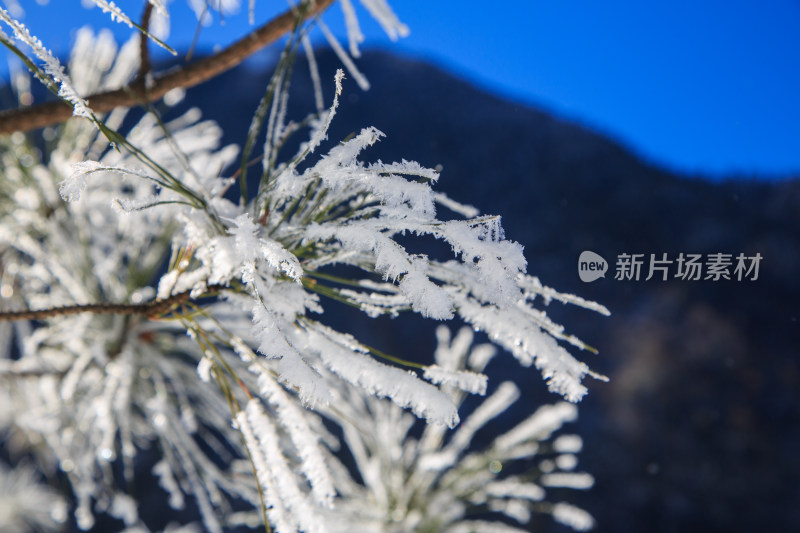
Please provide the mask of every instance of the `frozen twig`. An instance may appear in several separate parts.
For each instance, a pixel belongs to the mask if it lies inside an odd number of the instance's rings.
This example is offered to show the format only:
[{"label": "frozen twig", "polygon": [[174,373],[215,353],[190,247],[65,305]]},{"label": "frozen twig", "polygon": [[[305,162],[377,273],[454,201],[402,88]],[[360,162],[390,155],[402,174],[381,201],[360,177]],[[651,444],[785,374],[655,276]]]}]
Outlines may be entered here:
[{"label": "frozen twig", "polygon": [[[94,113],[104,113],[119,107],[129,107],[158,100],[172,89],[192,87],[236,66],[255,52],[272,43],[293,29],[296,23],[296,10],[289,9],[222,51],[188,65],[153,78],[153,84],[146,91],[141,87],[127,87],[91,95],[87,99]],[[54,101],[35,106],[0,112],[0,134],[31,130],[63,122],[72,116],[72,108],[60,101]],[[305,13],[306,18],[314,17],[325,10],[334,0],[317,0]]]},{"label": "frozen twig", "polygon": [[[0,321],[39,320],[48,318],[86,313],[101,314],[130,315],[139,315],[147,317],[154,317],[165,313],[189,300],[191,295],[191,289],[168,297],[141,304],[116,304],[110,303],[80,304],[68,306],[53,307],[45,309],[36,310],[6,311],[0,312]],[[213,292],[222,288],[221,286],[209,286],[209,292]]]}]

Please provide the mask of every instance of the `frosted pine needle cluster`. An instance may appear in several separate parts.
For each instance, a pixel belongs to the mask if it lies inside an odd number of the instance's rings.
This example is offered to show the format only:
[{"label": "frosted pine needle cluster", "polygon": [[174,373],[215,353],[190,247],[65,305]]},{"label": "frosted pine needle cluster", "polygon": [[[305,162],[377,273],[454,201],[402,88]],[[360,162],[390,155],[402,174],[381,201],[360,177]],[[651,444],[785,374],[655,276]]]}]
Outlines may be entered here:
[{"label": "frosted pine needle cluster", "polygon": [[[15,39],[31,49],[35,57],[42,62],[43,70],[32,63],[29,66],[37,77],[67,102],[73,106],[74,115],[88,118],[92,116],[92,112],[87,103],[78,93],[74,87],[72,82],[59,61],[42,43],[39,39],[32,34],[25,25],[11,16],[9,12],[0,7],[0,20],[12,30]],[[16,46],[15,41],[0,30],[0,42],[8,48],[23,55]]]},{"label": "frosted pine needle cluster", "polygon": [[[521,531],[533,513],[545,513],[579,531],[592,527],[592,517],[568,503],[547,501],[548,487],[587,489],[594,480],[576,469],[580,438],[557,433],[578,415],[574,403],[586,394],[585,376],[599,377],[564,347],[589,348],[533,305],[557,300],[607,314],[605,307],[548,288],[527,273],[521,245],[505,239],[500,220],[434,191],[440,173],[411,161],[372,161],[368,152],[385,134],[369,126],[342,142],[327,139],[343,89],[344,72],[336,73],[332,106],[323,110],[322,81],[314,69],[316,112],[292,120],[287,116],[292,57],[301,46],[309,52],[308,27],[300,26],[291,37],[250,124],[244,148],[220,145],[222,131],[193,108],[166,121],[153,108],[134,119],[122,108],[90,121],[74,119],[45,132],[40,142],[19,133],[0,139],[0,159],[5,177],[0,183],[0,311],[51,310],[38,320],[0,321],[0,432],[12,453],[34,456],[48,479],[62,479],[68,487],[71,519],[80,529],[92,528],[98,515],[115,516],[129,531],[149,531],[132,492],[140,476],[135,463],[142,451],[156,449],[160,458],[151,471],[173,509],[195,506],[205,531],[269,523],[278,533],[342,531]],[[108,35],[79,31],[67,76],[37,40],[3,10],[0,17],[46,61],[44,81],[59,80],[63,96],[80,109],[80,96],[129,84],[138,72],[138,37],[118,49]],[[404,354],[387,354],[330,325],[325,313],[334,300],[372,317],[407,314],[438,321],[458,320],[469,325],[453,339],[442,325],[434,364],[424,364]],[[487,440],[484,430],[520,396],[512,383],[495,384],[484,371],[496,348],[472,345],[473,331],[481,331],[523,365],[537,368],[552,391],[567,400],[538,410],[515,427]],[[382,0],[362,1],[393,38],[408,32]],[[441,240],[451,252],[448,259],[433,258],[413,249],[422,238]],[[350,34],[350,52],[357,57],[360,32],[351,2],[342,3]],[[459,409],[467,394],[487,397],[464,421]],[[32,510],[28,518],[7,518],[44,528],[55,527]],[[130,22],[114,3],[96,1],[125,23]],[[263,141],[260,170],[250,165],[258,141]],[[297,150],[287,159],[278,158],[293,145]],[[168,4],[151,2],[164,15]],[[355,459],[355,471],[343,458]]]},{"label": "frosted pine needle cluster", "polygon": [[[587,489],[594,483],[591,475],[577,470],[577,454],[583,445],[579,436],[559,433],[563,426],[576,420],[577,408],[566,402],[543,406],[516,426],[491,438],[492,430],[487,431],[494,418],[508,409],[519,397],[519,390],[510,382],[500,383],[454,432],[433,424],[426,425],[420,435],[415,419],[392,404],[365,395],[352,388],[339,388],[335,393],[344,400],[336,405],[342,411],[344,442],[353,455],[361,481],[353,478],[346,467],[331,458],[341,496],[336,508],[328,512],[334,531],[392,532],[396,531],[479,532],[523,532],[533,513],[544,513],[578,531],[592,529],[595,520],[585,511],[568,503],[547,501],[547,490],[552,487]],[[453,339],[448,328],[441,325],[437,331],[436,363],[443,373],[480,375],[496,350],[489,344],[473,345],[473,331],[463,327]],[[455,382],[442,389],[458,406],[472,391],[473,383]]]}]

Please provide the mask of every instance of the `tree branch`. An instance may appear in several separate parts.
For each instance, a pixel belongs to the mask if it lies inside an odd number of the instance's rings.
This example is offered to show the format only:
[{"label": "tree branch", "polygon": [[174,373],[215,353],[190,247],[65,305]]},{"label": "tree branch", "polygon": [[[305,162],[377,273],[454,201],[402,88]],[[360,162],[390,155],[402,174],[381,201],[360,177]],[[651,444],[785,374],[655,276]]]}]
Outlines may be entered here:
[{"label": "tree branch", "polygon": [[[0,321],[39,320],[60,316],[74,315],[84,313],[126,315],[137,315],[151,318],[166,313],[190,299],[191,289],[163,299],[141,304],[112,304],[108,303],[92,304],[81,304],[69,306],[56,307],[39,310],[9,311],[0,311]],[[224,289],[221,285],[208,285],[209,293]]]},{"label": "tree branch", "polygon": [[[274,42],[295,27],[297,12],[290,9],[270,21],[227,48],[211,56],[194,62],[184,67],[169,71],[155,78],[152,86],[146,89],[135,84],[111,91],[92,95],[87,98],[90,107],[96,113],[105,113],[117,107],[130,107],[159,99],[171,89],[192,87],[232,68],[260,49]],[[0,112],[0,135],[18,131],[27,131],[66,121],[72,116],[72,107],[58,100],[34,106]],[[332,4],[333,0],[316,0],[304,16],[310,18],[322,12]]]},{"label": "tree branch", "polygon": [[[140,33],[140,64],[138,78],[134,83],[138,82],[144,87],[146,83],[146,78],[150,72],[151,68],[149,49],[149,40],[146,35]],[[145,31],[149,31],[149,27],[153,8],[153,4],[149,2],[145,2],[145,6],[140,25]]]}]

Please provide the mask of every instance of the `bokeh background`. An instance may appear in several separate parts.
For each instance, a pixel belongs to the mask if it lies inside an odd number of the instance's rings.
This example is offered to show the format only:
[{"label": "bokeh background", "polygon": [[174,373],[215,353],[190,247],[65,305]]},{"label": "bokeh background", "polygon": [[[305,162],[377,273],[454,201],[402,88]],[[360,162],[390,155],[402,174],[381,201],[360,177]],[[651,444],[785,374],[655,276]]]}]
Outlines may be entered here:
[{"label": "bokeh background", "polygon": [[[596,487],[578,496],[564,494],[596,516],[599,531],[712,532],[800,531],[800,352],[800,148],[800,31],[800,3],[784,0],[762,5],[741,1],[647,3],[614,1],[592,2],[393,2],[397,14],[412,30],[407,38],[392,44],[364,13],[365,52],[357,63],[373,86],[362,93],[350,79],[330,138],[340,138],[373,124],[388,135],[367,157],[386,160],[414,159],[427,166],[442,165],[441,188],[454,198],[502,215],[507,236],[525,245],[530,271],[550,286],[604,303],[613,313],[609,318],[552,304],[547,311],[601,353],[580,355],[612,381],[591,383],[577,429],[586,439],[581,466],[596,476]],[[762,254],[758,280],[614,280],[614,263],[620,253],[664,254]],[[228,141],[241,143],[278,51],[270,48],[225,76],[190,90],[186,100],[223,125]],[[77,20],[112,29],[123,41],[131,32],[95,10],[85,11],[75,2],[24,5],[31,28],[55,51],[66,54]],[[433,347],[432,332],[405,322],[347,318],[375,345],[402,353],[429,352]],[[247,32],[246,8],[200,29],[195,54],[208,53]],[[490,370],[501,379],[515,379],[527,393],[522,411],[556,398],[546,392],[536,371],[522,373],[510,359],[500,358]],[[607,277],[588,284],[578,280],[578,255],[592,249],[611,263]],[[296,68],[294,103],[297,117],[314,102],[303,69]],[[167,42],[183,52],[190,49],[197,28],[173,25]],[[339,64],[320,39],[319,60],[325,81]],[[256,20],[266,20],[285,5],[257,0]],[[336,5],[324,19],[344,42],[343,18]],[[174,21],[193,16],[182,1],[175,1]],[[537,531],[565,531],[546,520],[534,524]],[[132,14],[139,2],[118,2]]]}]

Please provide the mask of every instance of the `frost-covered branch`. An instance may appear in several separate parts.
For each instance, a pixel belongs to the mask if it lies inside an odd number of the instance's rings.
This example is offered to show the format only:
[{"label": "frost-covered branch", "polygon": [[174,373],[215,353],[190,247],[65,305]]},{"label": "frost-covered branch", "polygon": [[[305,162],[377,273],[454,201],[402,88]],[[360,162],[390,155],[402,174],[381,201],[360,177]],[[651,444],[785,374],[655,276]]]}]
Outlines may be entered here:
[{"label": "frost-covered branch", "polygon": [[[72,119],[43,134],[0,136],[0,405],[0,436],[36,458],[45,476],[59,475],[67,489],[74,524],[88,530],[103,513],[121,520],[127,529],[147,531],[136,502],[124,490],[136,482],[139,451],[152,448],[160,457],[151,470],[175,510],[193,500],[206,531],[221,532],[236,525],[269,522],[279,533],[353,531],[521,531],[507,522],[527,523],[532,513],[546,513],[578,530],[592,526],[591,516],[571,505],[547,502],[549,488],[587,489],[594,480],[576,469],[580,438],[559,436],[562,426],[575,420],[587,377],[602,378],[571,352],[592,349],[549,318],[545,307],[554,300],[607,314],[605,307],[546,287],[528,273],[521,244],[506,239],[500,220],[434,191],[440,173],[412,161],[369,161],[369,151],[385,134],[368,126],[342,143],[327,137],[343,91],[344,71],[335,74],[333,103],[323,110],[321,91],[316,90],[316,111],[293,120],[288,103],[293,59],[301,47],[310,52],[306,30],[294,15],[286,19],[295,27],[253,118],[241,124],[248,137],[242,157],[237,146],[221,146],[222,130],[193,109],[168,120],[151,108],[134,120],[126,107],[113,108],[103,122]],[[74,80],[74,94],[106,94],[109,87],[152,87],[141,79],[148,57],[137,38],[118,49],[109,35],[79,30],[68,71],[48,65],[43,79]],[[327,319],[334,301],[371,317],[410,314],[421,320],[459,320],[469,325],[452,338],[448,327],[439,327],[434,365],[415,354],[387,353]],[[512,428],[499,428],[487,442],[487,430],[520,396],[513,383],[494,384],[486,369],[498,346],[524,366],[536,367],[552,391],[569,401],[543,406]],[[393,37],[407,31],[383,0],[360,0]],[[351,3],[343,4],[354,57],[360,34]],[[419,252],[422,241],[444,242],[450,253],[442,259]],[[50,52],[7,16],[19,39],[27,39],[47,63]],[[468,395],[486,396],[471,413],[459,410]],[[96,1],[116,18],[130,22],[113,2]],[[246,168],[261,159],[262,176],[247,180]],[[483,332],[494,345],[472,346],[473,331]],[[252,160],[251,149],[263,138],[263,157]],[[436,212],[442,204],[458,216],[451,219]],[[191,1],[203,20],[205,0]],[[167,4],[150,0],[156,14]],[[357,472],[344,465],[351,457]]]},{"label": "frost-covered branch", "polygon": [[[189,88],[214,77],[236,66],[257,51],[274,42],[294,28],[297,22],[296,10],[290,9],[265,24],[230,46],[212,55],[179,68],[154,77],[152,81],[147,87],[128,86],[92,94],[85,98],[95,113],[106,113],[118,107],[134,107],[142,104],[159,100],[169,91],[176,88]],[[27,131],[63,122],[72,115],[72,108],[59,101],[10,110],[0,111],[0,134],[18,131]],[[315,0],[305,15],[307,19],[315,16],[329,7],[333,0]]]},{"label": "frost-covered branch", "polygon": [[[123,304],[103,303],[53,307],[45,309],[16,311],[0,311],[0,321],[41,320],[54,317],[74,315],[83,313],[121,315],[136,315],[151,318],[167,313],[171,310],[189,301],[193,291],[184,291],[165,298],[146,303],[133,304]],[[223,288],[213,285],[207,288],[212,292]]]}]

